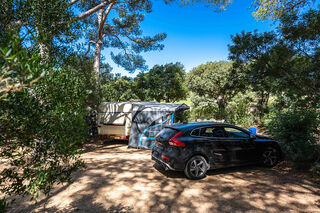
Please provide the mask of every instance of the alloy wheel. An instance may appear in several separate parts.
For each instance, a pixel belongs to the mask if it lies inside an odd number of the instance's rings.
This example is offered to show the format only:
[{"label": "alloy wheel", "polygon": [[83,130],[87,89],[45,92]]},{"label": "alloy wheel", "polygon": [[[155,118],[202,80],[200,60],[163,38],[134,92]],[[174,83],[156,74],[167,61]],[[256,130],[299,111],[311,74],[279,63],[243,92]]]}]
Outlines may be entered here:
[{"label": "alloy wheel", "polygon": [[190,167],[190,173],[196,177],[200,177],[200,176],[204,175],[207,169],[205,168],[207,167],[206,163],[201,160],[202,159],[195,159],[191,162]]},{"label": "alloy wheel", "polygon": [[268,149],[263,153],[262,158],[263,164],[266,166],[272,167],[272,166],[276,165],[276,164],[278,160],[277,150],[273,149],[275,148],[271,148],[269,149]]}]

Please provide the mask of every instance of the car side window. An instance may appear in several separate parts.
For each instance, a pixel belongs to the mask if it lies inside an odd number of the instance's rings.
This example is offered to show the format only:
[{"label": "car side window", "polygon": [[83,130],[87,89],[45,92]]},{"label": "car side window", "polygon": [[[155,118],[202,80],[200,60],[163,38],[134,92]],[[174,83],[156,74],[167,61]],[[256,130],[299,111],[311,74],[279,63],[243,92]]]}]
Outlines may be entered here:
[{"label": "car side window", "polygon": [[200,129],[200,133],[199,136],[206,137],[227,137],[227,135],[223,127],[219,127],[220,126],[216,127],[204,127]]},{"label": "car side window", "polygon": [[238,129],[229,127],[226,127],[224,128],[229,138],[249,138],[250,136],[249,134]]},{"label": "car side window", "polygon": [[191,136],[199,136],[200,134],[200,128],[198,128],[193,130],[192,129]]}]

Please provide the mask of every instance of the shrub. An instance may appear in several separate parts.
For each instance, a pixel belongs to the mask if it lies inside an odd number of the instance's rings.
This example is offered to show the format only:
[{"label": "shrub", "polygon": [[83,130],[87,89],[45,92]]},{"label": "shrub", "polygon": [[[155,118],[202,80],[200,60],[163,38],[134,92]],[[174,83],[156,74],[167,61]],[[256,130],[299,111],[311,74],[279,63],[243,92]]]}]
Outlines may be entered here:
[{"label": "shrub", "polygon": [[316,163],[313,167],[312,170],[314,174],[320,176],[320,163]]},{"label": "shrub", "polygon": [[[87,113],[86,109],[92,92],[87,85],[90,79],[94,79],[93,74],[86,74],[91,70],[82,70],[80,66],[76,67],[74,63],[61,64],[55,67],[39,63],[36,51],[34,56],[16,43],[22,42],[14,38],[0,44],[0,60],[5,71],[1,70],[0,77],[4,76],[10,84],[0,84],[0,158],[6,160],[5,165],[0,166],[0,191],[7,195],[15,194],[24,195],[31,195],[35,200],[41,192],[48,195],[54,184],[71,181],[71,173],[84,165],[79,158],[82,145],[88,135],[88,127],[85,121]],[[0,205],[4,206],[3,200]]]},{"label": "shrub", "polygon": [[0,199],[0,212],[3,213],[7,212],[8,208],[9,208],[8,204],[5,199]]},{"label": "shrub", "polygon": [[241,100],[234,101],[230,103],[226,110],[226,120],[228,123],[232,123],[238,125],[243,125],[248,126],[253,124],[254,122],[254,116],[253,114],[249,112],[249,102],[243,99]]},{"label": "shrub", "polygon": [[318,142],[319,138],[319,116],[318,112],[314,111],[287,111],[285,112],[280,112],[270,118],[269,122],[267,122],[267,128],[270,133],[276,138],[283,143],[283,147],[286,153],[287,158],[294,163],[297,168],[309,168],[318,160],[319,152],[319,146]]}]

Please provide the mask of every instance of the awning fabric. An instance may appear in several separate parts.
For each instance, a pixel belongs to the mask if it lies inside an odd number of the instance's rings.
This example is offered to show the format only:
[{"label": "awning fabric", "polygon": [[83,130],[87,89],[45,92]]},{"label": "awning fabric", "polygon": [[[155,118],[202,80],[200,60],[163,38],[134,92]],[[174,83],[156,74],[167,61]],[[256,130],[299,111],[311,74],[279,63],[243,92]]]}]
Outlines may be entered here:
[{"label": "awning fabric", "polygon": [[147,102],[137,102],[133,103],[132,120],[132,124],[130,134],[128,147],[132,148],[151,149],[154,144],[154,138],[157,133],[162,129],[163,125],[172,124],[174,120],[174,115],[191,108],[185,104],[177,103],[169,103]]}]

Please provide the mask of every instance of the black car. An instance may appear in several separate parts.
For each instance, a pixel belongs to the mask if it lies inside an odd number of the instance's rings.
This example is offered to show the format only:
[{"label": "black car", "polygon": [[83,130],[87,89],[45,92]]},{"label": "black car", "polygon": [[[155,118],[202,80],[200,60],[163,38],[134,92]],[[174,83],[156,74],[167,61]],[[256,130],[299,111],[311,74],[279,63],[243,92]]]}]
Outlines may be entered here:
[{"label": "black car", "polygon": [[248,130],[230,124],[220,123],[185,123],[183,124],[176,124],[165,127],[162,131],[157,134],[155,144],[152,150],[152,159],[167,169],[177,171],[184,171],[187,177],[191,179],[200,179],[205,177],[207,170],[217,168],[249,164],[261,164],[268,167],[272,167],[282,160],[283,156],[279,143],[271,138],[250,133]]}]

